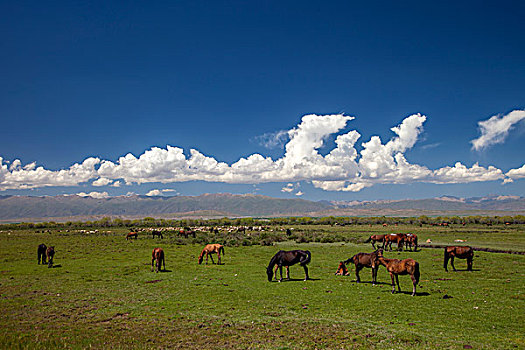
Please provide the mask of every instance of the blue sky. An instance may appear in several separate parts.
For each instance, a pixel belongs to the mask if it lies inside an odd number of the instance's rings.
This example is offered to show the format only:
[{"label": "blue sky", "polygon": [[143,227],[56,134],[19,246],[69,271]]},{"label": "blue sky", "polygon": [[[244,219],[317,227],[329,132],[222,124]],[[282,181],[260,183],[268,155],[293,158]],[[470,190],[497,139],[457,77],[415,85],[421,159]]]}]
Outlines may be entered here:
[{"label": "blue sky", "polygon": [[[0,194],[46,195],[84,193],[103,196],[127,194],[195,195],[218,192],[253,193],[289,198],[350,200],[416,198],[450,195],[462,197],[493,195],[525,195],[525,111],[525,37],[523,33],[524,3],[519,1],[419,3],[415,2],[358,4],[345,1],[321,2],[184,1],[178,2],[20,2],[0,3],[0,67],[0,158]],[[403,131],[399,136],[390,129],[399,126]],[[334,140],[344,134],[340,147]]]}]

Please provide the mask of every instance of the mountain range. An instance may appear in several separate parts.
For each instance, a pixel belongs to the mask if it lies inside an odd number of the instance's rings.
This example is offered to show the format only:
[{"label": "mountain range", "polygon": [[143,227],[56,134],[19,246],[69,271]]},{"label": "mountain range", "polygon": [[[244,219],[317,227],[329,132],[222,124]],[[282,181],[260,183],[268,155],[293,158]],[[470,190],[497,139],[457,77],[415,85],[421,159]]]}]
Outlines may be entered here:
[{"label": "mountain range", "polygon": [[38,197],[34,196],[0,196],[0,221],[7,222],[30,221],[45,221],[90,220],[103,217],[138,218],[147,216],[167,218],[201,217],[206,218],[231,217],[325,216],[400,216],[441,215],[510,215],[525,214],[525,198],[517,196],[499,196],[472,198],[461,198],[448,196],[425,199],[362,201],[311,201],[300,199],[282,199],[250,194],[239,195],[233,194],[205,194],[198,196],[144,196],[138,195],[101,198],[93,198],[88,196],[68,195]]}]

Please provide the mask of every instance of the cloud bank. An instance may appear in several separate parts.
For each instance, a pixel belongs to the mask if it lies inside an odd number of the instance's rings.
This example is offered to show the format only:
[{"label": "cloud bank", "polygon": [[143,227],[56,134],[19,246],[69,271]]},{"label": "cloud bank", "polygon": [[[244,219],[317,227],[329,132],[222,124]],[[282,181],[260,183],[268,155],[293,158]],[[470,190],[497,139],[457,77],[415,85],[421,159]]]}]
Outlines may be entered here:
[{"label": "cloud bank", "polygon": [[[121,184],[172,183],[191,181],[202,181],[238,184],[253,184],[273,182],[289,183],[281,191],[291,193],[295,190],[294,182],[309,181],[316,187],[328,191],[347,191],[356,192],[376,184],[403,184],[417,182],[443,184],[501,180],[508,182],[525,176],[525,167],[510,170],[506,174],[501,170],[492,166],[484,167],[476,163],[469,167],[460,162],[438,169],[430,169],[423,165],[408,163],[404,153],[414,146],[423,131],[426,116],[419,114],[408,115],[399,125],[391,128],[393,137],[385,143],[376,135],[361,144],[362,148],[359,152],[355,146],[361,135],[356,130],[340,133],[354,117],[341,114],[327,115],[312,115],[303,116],[300,123],[294,128],[286,132],[288,141],[285,145],[284,156],[275,160],[257,153],[241,158],[233,164],[223,163],[192,148],[188,156],[184,154],[183,149],[169,145],[165,148],[153,147],[137,157],[130,153],[114,161],[90,157],[63,170],[53,171],[32,163],[23,166],[18,159],[9,164],[0,157],[0,190],[36,188],[50,186],[73,186],[90,183],[94,186],[121,186]],[[472,141],[474,147],[482,147],[502,141],[512,126],[525,117],[525,111],[514,111],[503,117],[496,116],[479,123],[482,134],[477,140]],[[319,154],[319,150],[330,135],[337,135],[334,148],[326,155]],[[153,190],[149,195],[160,195],[163,191]],[[283,139],[282,132],[278,138]]]}]

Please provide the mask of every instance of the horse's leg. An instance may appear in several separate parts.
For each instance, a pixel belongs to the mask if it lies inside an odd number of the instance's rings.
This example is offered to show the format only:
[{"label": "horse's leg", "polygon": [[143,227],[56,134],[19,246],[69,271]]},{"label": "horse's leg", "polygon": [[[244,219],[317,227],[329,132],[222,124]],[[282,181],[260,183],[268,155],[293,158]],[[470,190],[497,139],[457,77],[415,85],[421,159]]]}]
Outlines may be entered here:
[{"label": "horse's leg", "polygon": [[290,277],[289,270],[289,266],[286,266],[286,277],[289,281]]},{"label": "horse's leg", "polygon": [[221,263],[221,256],[219,251],[217,252],[218,258],[218,265],[222,264]]},{"label": "horse's leg", "polygon": [[213,257],[213,253],[210,253],[210,257],[212,261],[212,264],[215,264]]},{"label": "horse's leg", "polygon": [[467,260],[467,271],[472,271],[473,259],[473,257],[468,257]]},{"label": "horse's leg", "polygon": [[391,280],[392,288],[392,292],[390,293],[394,294],[395,292],[395,285],[394,274],[390,272]]},{"label": "horse's leg", "polygon": [[283,278],[282,269],[282,265],[279,265],[280,277],[279,283],[280,282],[282,282]]},{"label": "horse's leg", "polygon": [[374,242],[375,244],[375,241],[373,240],[371,240],[371,244],[372,244],[374,250],[376,250]]},{"label": "horse's leg", "polygon": [[358,264],[355,264],[355,268],[356,280],[357,283],[360,283],[359,271],[362,269],[362,266]]},{"label": "horse's leg", "polygon": [[372,284],[375,285],[377,280],[377,272],[378,268],[374,267],[371,268],[372,272]]},{"label": "horse's leg", "polygon": [[309,279],[308,270],[307,266],[305,265],[307,264],[303,265],[303,266],[305,273],[305,281]]},{"label": "horse's leg", "polygon": [[151,272],[155,271],[154,270],[154,264],[155,258],[152,258],[151,267]]},{"label": "horse's leg", "polygon": [[398,279],[398,275],[396,274],[395,273],[395,277],[398,288],[398,291],[401,292],[401,291]]},{"label": "horse's leg", "polygon": [[413,275],[415,274],[412,274],[410,275],[413,283],[413,289],[412,296],[414,296],[416,292],[416,285],[418,281],[417,281],[415,276]]},{"label": "horse's leg", "polygon": [[278,279],[277,275],[277,271],[279,267],[279,265],[276,265],[274,271],[274,279],[276,280]]},{"label": "horse's leg", "polygon": [[456,270],[454,264],[454,256],[451,256],[450,258],[450,262],[452,267],[455,272]]}]

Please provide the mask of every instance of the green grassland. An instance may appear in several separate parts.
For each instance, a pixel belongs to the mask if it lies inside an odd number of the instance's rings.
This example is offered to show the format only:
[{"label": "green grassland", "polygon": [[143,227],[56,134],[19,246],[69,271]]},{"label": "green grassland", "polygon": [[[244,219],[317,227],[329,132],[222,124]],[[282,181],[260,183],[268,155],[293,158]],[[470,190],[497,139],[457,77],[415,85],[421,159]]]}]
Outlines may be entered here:
[{"label": "green grassland", "polygon": [[[417,252],[384,252],[388,258],[412,258],[420,262],[421,280],[415,297],[410,296],[411,284],[409,276],[400,276],[402,294],[391,294],[390,277],[382,266],[377,279],[382,284],[356,283],[352,267],[350,276],[334,276],[338,263],[358,252],[372,252],[371,244],[362,243],[371,233],[416,232],[422,242],[430,239],[437,244],[454,244],[454,239],[464,239],[470,246],[525,251],[525,226],[473,226],[445,228],[410,226],[295,226],[294,236],[318,234],[333,237],[346,237],[345,242],[322,243],[318,242],[298,243],[292,239],[270,245],[226,246],[222,265],[197,265],[197,257],[203,246],[171,236],[160,239],[144,235],[133,241],[125,241],[125,229],[113,229],[109,232],[93,234],[70,232],[37,233],[25,230],[0,231],[0,348],[7,348],[216,348],[292,349],[299,348],[341,349],[356,348],[400,349],[407,348],[440,348],[463,349],[466,344],[475,349],[500,349],[525,348],[525,255],[476,252],[473,272],[467,272],[465,260],[456,260],[457,272],[444,272],[442,249],[425,248]],[[313,254],[309,267],[311,280],[305,282],[303,269],[299,266],[290,267],[292,281],[267,282],[265,268],[273,254],[280,249],[309,249]],[[39,243],[56,246],[55,268],[37,265],[36,249]],[[155,246],[165,249],[167,272],[150,272],[151,251]],[[370,282],[370,269],[361,270],[361,281]]]}]

